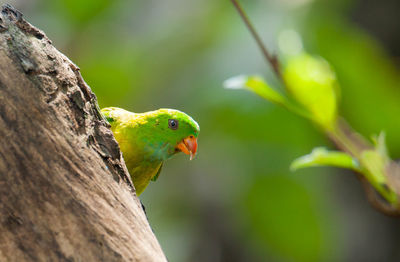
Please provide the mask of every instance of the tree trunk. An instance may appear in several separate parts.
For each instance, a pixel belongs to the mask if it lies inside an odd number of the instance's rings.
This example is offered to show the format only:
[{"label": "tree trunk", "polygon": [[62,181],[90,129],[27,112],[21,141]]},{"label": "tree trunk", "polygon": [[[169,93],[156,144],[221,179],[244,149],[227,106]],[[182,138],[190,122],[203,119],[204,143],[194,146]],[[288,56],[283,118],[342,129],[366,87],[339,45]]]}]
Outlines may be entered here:
[{"label": "tree trunk", "polygon": [[136,194],[117,144],[107,124],[101,116],[95,96],[82,78],[78,67],[52,46],[51,42],[44,33],[26,22],[22,17],[21,13],[5,4],[1,9],[0,18],[0,198],[0,261],[167,261],[149,225]]}]

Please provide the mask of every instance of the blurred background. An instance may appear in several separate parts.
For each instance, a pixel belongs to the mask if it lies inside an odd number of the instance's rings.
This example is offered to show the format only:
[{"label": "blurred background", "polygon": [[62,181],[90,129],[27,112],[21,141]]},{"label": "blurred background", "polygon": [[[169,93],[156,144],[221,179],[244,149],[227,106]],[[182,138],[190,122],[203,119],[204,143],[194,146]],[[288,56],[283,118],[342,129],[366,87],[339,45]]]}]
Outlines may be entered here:
[{"label": "blurred background", "polygon": [[[265,76],[272,84],[277,82],[229,0],[165,0],[161,1],[93,0],[9,0],[8,2],[22,11],[26,19],[44,31],[57,47],[79,66],[85,79],[97,96],[100,106],[118,106],[138,113],[164,107],[179,109],[191,115],[201,126],[198,155],[194,161],[189,161],[186,155],[181,154],[167,162],[157,183],[152,183],[141,196],[151,225],[169,260],[174,262],[221,261],[305,261],[400,261],[400,232],[399,221],[385,216],[374,210],[368,203],[360,183],[351,172],[332,168],[305,169],[292,174],[288,169],[292,160],[311,151],[316,146],[334,147],[312,124],[247,92],[222,89],[222,82],[231,76],[257,73]],[[283,57],[294,50],[303,48],[310,53],[324,57],[336,71],[342,88],[340,112],[356,130],[368,137],[385,130],[392,158],[400,158],[400,76],[398,67],[400,62],[400,2],[396,0],[375,1],[371,0],[243,0],[242,4],[269,48]]]}]

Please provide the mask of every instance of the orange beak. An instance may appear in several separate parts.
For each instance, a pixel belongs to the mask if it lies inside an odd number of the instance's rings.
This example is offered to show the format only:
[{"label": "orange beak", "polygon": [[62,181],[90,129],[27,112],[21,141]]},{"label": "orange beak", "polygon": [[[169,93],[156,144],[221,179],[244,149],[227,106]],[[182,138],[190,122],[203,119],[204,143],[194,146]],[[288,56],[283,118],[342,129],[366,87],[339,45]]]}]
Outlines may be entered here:
[{"label": "orange beak", "polygon": [[188,155],[190,155],[190,160],[191,160],[195,157],[197,150],[197,139],[193,136],[189,136],[181,141],[176,147],[179,150],[184,153]]}]

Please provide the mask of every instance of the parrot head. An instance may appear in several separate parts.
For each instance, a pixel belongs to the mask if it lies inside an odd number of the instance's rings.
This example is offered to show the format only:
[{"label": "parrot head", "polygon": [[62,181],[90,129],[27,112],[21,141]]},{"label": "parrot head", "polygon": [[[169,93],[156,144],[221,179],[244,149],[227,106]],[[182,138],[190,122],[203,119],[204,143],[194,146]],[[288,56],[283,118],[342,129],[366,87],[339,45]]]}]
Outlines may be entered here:
[{"label": "parrot head", "polygon": [[145,125],[149,131],[146,138],[148,146],[160,154],[160,158],[166,159],[177,153],[182,152],[190,156],[191,161],[197,153],[197,139],[200,129],[196,121],[186,114],[180,111],[171,109],[159,109],[159,110],[143,113]]}]

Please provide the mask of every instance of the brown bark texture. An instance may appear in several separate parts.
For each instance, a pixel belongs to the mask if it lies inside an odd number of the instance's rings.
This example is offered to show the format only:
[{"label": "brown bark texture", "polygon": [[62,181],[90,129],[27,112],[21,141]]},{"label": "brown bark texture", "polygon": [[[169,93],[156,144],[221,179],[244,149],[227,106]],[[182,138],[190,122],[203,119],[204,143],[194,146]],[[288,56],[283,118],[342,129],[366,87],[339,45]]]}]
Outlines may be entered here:
[{"label": "brown bark texture", "polygon": [[0,11],[0,261],[166,261],[165,256],[149,225],[136,194],[117,144],[107,124],[101,116],[95,96],[82,78],[78,67],[56,49],[46,35],[23,19],[21,13],[8,5],[3,5]]}]

